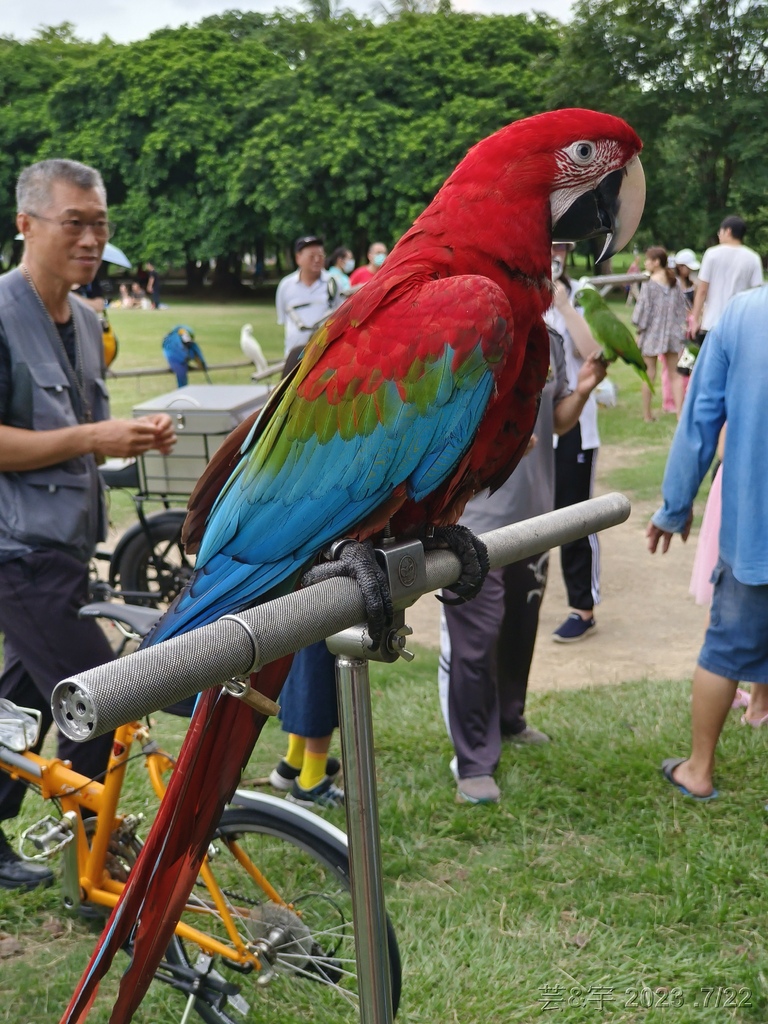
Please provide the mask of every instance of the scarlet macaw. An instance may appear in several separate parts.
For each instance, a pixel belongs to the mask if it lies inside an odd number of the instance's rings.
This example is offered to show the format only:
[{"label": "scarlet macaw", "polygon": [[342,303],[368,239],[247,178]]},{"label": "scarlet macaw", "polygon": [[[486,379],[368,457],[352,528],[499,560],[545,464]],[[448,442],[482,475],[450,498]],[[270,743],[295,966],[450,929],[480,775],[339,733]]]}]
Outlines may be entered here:
[{"label": "scarlet macaw", "polygon": [[[528,445],[549,363],[549,341],[541,315],[551,303],[550,250],[553,237],[570,240],[606,234],[604,258],[625,245],[636,229],[644,199],[639,138],[625,122],[611,115],[570,108],[514,122],[473,147],[367,285],[336,311],[314,335],[298,368],[255,424],[242,426],[204,476],[191,500],[186,535],[199,550],[194,578],[151,637],[156,642],[294,589],[303,571],[331,541],[343,536],[372,537],[389,522],[396,537],[412,535],[428,525],[454,524],[472,493],[505,481]],[[225,803],[231,796],[265,719],[216,688],[201,698],[163,804],[123,895],[62,1023],[83,1020],[98,980],[139,916],[133,962],[124,977],[110,1024],[128,1021],[146,991],[181,913]],[[288,670],[288,659],[263,670],[252,682],[255,689],[276,699]]]}]

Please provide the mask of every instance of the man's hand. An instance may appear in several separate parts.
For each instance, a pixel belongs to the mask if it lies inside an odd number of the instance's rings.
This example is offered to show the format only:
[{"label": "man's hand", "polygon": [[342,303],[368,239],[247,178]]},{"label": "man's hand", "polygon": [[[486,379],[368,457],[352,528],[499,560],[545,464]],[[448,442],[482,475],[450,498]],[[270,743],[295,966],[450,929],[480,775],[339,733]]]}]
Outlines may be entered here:
[{"label": "man's hand", "polygon": [[593,352],[584,362],[579,372],[575,391],[587,399],[594,389],[606,376],[607,368],[600,352]]},{"label": "man's hand", "polygon": [[158,413],[144,418],[154,425],[155,431],[155,442],[151,447],[165,455],[169,454],[176,442],[176,436],[175,431],[171,417],[167,414],[163,413]]},{"label": "man's hand", "polygon": [[[660,542],[662,554],[666,554],[669,549],[673,533],[668,531],[664,531],[657,527],[651,519],[646,530],[646,534],[648,550],[652,554],[656,552]],[[692,509],[683,529],[680,534],[682,542],[686,542],[690,532],[693,515]]]},{"label": "man's hand", "polygon": [[90,425],[93,432],[93,453],[100,458],[109,457],[128,458],[138,456],[151,449],[155,449],[166,455],[171,451],[176,439],[171,419],[167,414],[160,414],[129,420],[111,419]]}]

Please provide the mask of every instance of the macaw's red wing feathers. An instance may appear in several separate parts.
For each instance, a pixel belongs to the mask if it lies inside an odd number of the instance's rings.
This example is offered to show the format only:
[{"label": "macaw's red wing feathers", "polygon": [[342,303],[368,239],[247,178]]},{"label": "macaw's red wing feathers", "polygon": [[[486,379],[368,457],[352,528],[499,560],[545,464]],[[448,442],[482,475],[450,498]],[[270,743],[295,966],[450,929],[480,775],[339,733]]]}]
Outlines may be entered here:
[{"label": "macaw's red wing feathers", "polygon": [[523,362],[525,347],[513,343],[512,312],[502,290],[487,278],[457,277],[445,279],[417,279],[396,303],[386,303],[359,328],[349,329],[332,345],[326,345],[327,332],[335,329],[336,321],[318,331],[282,395],[257,422],[258,439],[246,449],[212,507],[191,583],[152,635],[153,642],[257,602],[276,586],[291,586],[301,569],[337,537],[347,535],[365,522],[378,522],[377,509],[393,507],[393,495],[417,503],[449,477],[467,449],[494,393],[499,392],[501,377],[514,379]]}]

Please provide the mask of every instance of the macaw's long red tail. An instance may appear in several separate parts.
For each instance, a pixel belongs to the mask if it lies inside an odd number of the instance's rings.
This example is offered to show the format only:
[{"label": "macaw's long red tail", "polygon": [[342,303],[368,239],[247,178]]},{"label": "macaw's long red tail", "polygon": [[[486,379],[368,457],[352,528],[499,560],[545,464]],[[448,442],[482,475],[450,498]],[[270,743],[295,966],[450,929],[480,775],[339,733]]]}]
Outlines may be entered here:
[{"label": "macaw's long red tail", "polygon": [[[143,998],[168,945],[193,886],[224,807],[233,794],[266,718],[218,688],[206,691],[198,703],[164,799],[125,888],[109,920],[60,1024],[81,1024],[86,1020],[100,981],[110,967],[114,955],[129,938],[136,923],[133,958],[122,979],[109,1024],[128,1024]],[[293,658],[289,657],[269,665],[251,679],[253,687],[273,700],[278,697]]]}]

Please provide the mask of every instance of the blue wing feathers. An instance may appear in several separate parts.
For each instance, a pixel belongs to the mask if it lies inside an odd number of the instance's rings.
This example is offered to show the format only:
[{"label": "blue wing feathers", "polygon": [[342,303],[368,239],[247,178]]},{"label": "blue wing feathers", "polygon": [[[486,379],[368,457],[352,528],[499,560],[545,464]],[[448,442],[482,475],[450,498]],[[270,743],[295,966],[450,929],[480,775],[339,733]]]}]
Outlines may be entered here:
[{"label": "blue wing feathers", "polygon": [[[409,497],[418,502],[447,479],[469,447],[493,391],[493,370],[484,357],[478,328],[476,348],[455,368],[456,354],[448,343],[424,360],[422,368],[406,378],[402,387],[378,373],[379,385],[371,393],[344,398],[340,408],[320,392],[311,418],[316,432],[307,432],[295,418],[296,387],[286,389],[282,401],[273,407],[272,418],[251,435],[257,441],[245,453],[216,500],[205,529],[193,581],[151,638],[153,643],[254,604],[294,584],[300,571],[325,545],[351,531],[386,501],[394,489],[405,482]],[[328,373],[324,388],[333,384],[333,375]]]}]

